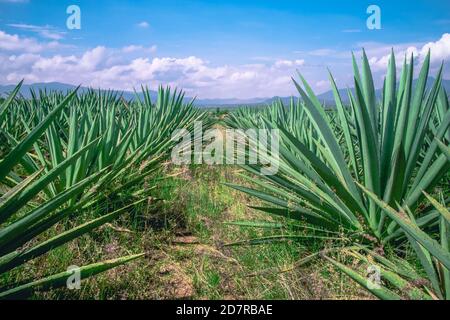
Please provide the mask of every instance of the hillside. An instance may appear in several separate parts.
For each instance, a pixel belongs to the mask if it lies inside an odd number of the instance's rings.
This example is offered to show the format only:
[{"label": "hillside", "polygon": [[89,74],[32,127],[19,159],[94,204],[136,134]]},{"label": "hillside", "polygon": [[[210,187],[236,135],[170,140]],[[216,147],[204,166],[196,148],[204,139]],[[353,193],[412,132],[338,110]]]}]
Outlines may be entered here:
[{"label": "hillside", "polygon": [[[232,98],[226,99],[219,98],[211,99],[196,99],[196,105],[203,107],[234,107],[246,105],[250,106],[255,105],[263,105],[270,104],[281,99],[287,105],[290,101],[291,97],[285,97],[276,96],[269,98],[262,98],[258,97],[247,99]],[[68,84],[56,82],[50,82],[46,83],[41,83],[27,84],[23,85],[19,93],[26,98],[31,98],[31,90],[37,91],[41,90],[66,92],[75,89],[76,86]],[[334,105],[334,98],[333,93],[331,90],[316,96],[327,105]],[[0,85],[0,96],[5,96],[14,89],[15,85]],[[122,95],[127,100],[135,99],[135,93],[130,91],[117,91],[117,93]],[[349,103],[347,89],[339,89],[340,95],[344,103]],[[450,80],[443,80],[442,84],[446,91],[450,93]],[[433,84],[435,79],[430,77],[427,85],[427,89],[430,89]],[[150,93],[152,100],[156,100],[158,92],[151,90]],[[380,99],[382,95],[382,89],[377,89],[375,92],[377,98]],[[80,87],[79,91],[82,92],[89,90],[89,87]],[[186,97],[185,102],[192,101],[192,97]],[[413,86],[414,86],[418,79],[413,80]],[[350,88],[351,91],[354,95],[354,88]],[[101,91],[106,91],[109,89],[101,89]]]}]

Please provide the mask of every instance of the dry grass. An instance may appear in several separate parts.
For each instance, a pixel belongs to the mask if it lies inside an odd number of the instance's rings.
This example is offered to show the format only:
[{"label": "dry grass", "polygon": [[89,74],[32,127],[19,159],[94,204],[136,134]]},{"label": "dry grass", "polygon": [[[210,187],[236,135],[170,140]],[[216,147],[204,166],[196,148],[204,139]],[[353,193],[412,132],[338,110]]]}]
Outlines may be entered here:
[{"label": "dry grass", "polygon": [[[112,270],[82,283],[82,289],[72,291],[62,289],[36,294],[33,298],[58,299],[277,299],[365,299],[371,298],[354,283],[319,258],[306,265],[296,266],[297,262],[316,248],[325,247],[327,243],[315,243],[307,247],[295,242],[247,246],[225,247],[225,243],[271,234],[270,230],[247,228],[224,224],[229,221],[244,220],[267,221],[271,218],[246,206],[250,203],[255,204],[254,199],[223,185],[224,181],[245,184],[236,174],[236,168],[223,166],[213,167],[174,168],[169,165],[166,170],[170,177],[162,181],[157,189],[163,192],[157,195],[167,200],[149,206],[141,215],[134,217],[125,217],[88,235],[82,237],[55,251],[36,260],[26,268],[38,275],[44,275],[48,265],[63,270],[70,265],[79,265],[98,260],[143,251],[147,253],[145,258]],[[20,278],[20,272],[14,276]]]}]

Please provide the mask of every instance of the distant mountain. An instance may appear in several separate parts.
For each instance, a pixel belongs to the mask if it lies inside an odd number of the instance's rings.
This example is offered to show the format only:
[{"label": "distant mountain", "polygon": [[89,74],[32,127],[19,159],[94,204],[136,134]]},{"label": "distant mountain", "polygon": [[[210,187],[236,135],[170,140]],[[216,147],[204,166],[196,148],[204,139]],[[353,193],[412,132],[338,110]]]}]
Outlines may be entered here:
[{"label": "distant mountain", "polygon": [[[202,107],[235,107],[245,105],[249,106],[256,105],[263,105],[270,104],[281,99],[287,105],[290,101],[291,97],[280,97],[276,96],[271,98],[261,98],[241,99],[237,98],[223,99],[195,99],[195,105]],[[20,92],[24,97],[29,98],[31,97],[30,90],[32,89],[36,91],[42,90],[53,91],[59,91],[66,92],[74,89],[77,86],[56,82],[51,82],[47,83],[36,83],[29,85],[23,85]],[[331,90],[317,96],[321,102],[323,102],[328,105],[334,105],[334,96]],[[14,89],[15,85],[0,85],[0,96],[5,96]],[[135,93],[128,91],[115,91],[128,100],[135,98]],[[349,103],[347,89],[338,89],[344,104]],[[442,83],[447,92],[450,92],[450,80],[443,80]],[[436,79],[430,77],[427,83],[427,89],[430,89]],[[151,100],[156,100],[157,96],[157,91],[150,91]],[[378,89],[375,93],[379,100],[382,96],[382,89]],[[80,87],[79,92],[85,92],[89,89],[86,87]],[[189,97],[185,97],[185,102],[187,102],[193,99]],[[413,86],[416,86],[417,78],[413,82]],[[354,88],[350,88],[351,92],[355,93]],[[106,91],[105,89],[101,89],[101,91]]]},{"label": "distant mountain", "polygon": [[[317,95],[318,99],[323,102],[327,105],[335,105],[334,95],[332,90],[331,90],[324,93]],[[273,97],[263,102],[269,104],[280,99],[282,100],[284,104],[289,104],[291,97]],[[349,99],[347,89],[338,89],[339,93],[344,104],[349,104]],[[446,80],[442,80],[442,85],[449,94],[450,92],[450,80]],[[427,82],[427,90],[431,89],[432,85],[434,84],[435,80],[434,78],[430,77]],[[382,95],[382,89],[376,89],[375,94],[377,99],[381,99]],[[355,94],[355,88],[349,88],[353,95]],[[414,88],[418,80],[416,78],[413,82],[413,86]]]},{"label": "distant mountain", "polygon": [[[334,96],[332,91],[331,90],[326,92],[319,95],[318,96],[319,100],[323,101],[327,104],[334,104]],[[347,94],[347,89],[340,89],[339,92],[343,103],[349,103],[348,92]],[[450,92],[450,80],[447,80],[443,79],[442,81],[442,85],[449,94]],[[427,83],[427,87],[426,85],[427,90],[430,90],[433,85],[435,81],[435,79],[431,77],[429,77]],[[377,99],[381,99],[382,95],[382,89],[376,89],[375,94]],[[414,80],[413,81],[413,87],[415,87],[418,80],[416,79]],[[350,88],[352,94],[355,94],[355,90],[354,88]]]},{"label": "distant mountain", "polygon": [[[249,105],[263,103],[267,98],[240,99],[236,98],[231,98],[229,99],[196,99],[195,104],[199,106],[207,106],[212,107]],[[26,84],[22,85],[20,92],[25,98],[31,98],[31,89],[38,93],[39,90],[56,91],[66,92],[75,89],[76,86],[68,84],[56,82],[50,82],[46,83],[42,83]],[[15,87],[15,85],[0,85],[0,96],[7,96]],[[135,93],[130,91],[120,91],[112,90],[122,95],[125,99],[130,100],[135,98]],[[157,96],[157,91],[150,91],[151,100],[156,100]],[[79,92],[83,93],[90,89],[87,87],[80,87]],[[192,97],[185,97],[185,102],[191,101]],[[138,94],[141,98],[142,96],[138,90]],[[101,91],[107,91],[107,89],[101,89]]]},{"label": "distant mountain", "polygon": [[[35,83],[30,85],[26,84],[22,85],[19,93],[26,98],[31,98],[31,90],[34,90],[35,92],[39,92],[39,90],[55,91],[59,91],[64,92],[70,91],[76,88],[76,86],[57,82],[50,82],[46,83]],[[15,88],[15,85],[0,85],[0,96],[5,96]],[[119,91],[111,90],[123,95],[122,96],[126,99],[133,99],[135,96],[134,92],[126,91]],[[150,91],[150,95],[152,99],[156,99],[158,93],[154,91]],[[87,87],[80,87],[78,92],[82,93],[87,91],[90,89]],[[109,91],[106,89],[101,89],[102,92]]]},{"label": "distant mountain", "polygon": [[[76,86],[61,83],[57,82],[49,82],[47,83],[36,83],[29,85],[26,84],[22,85],[20,93],[25,96],[29,96],[30,92],[29,93],[30,89],[33,89],[37,91],[39,90],[56,91],[66,91],[74,89]],[[0,94],[4,95],[13,90],[16,86],[17,85],[0,85]]]},{"label": "distant mountain", "polygon": [[238,106],[239,105],[249,105],[258,104],[263,102],[267,100],[267,98],[258,98],[244,99],[234,98],[222,99],[219,98],[215,99],[196,99],[196,104],[200,105],[211,106],[217,106],[234,105]]}]

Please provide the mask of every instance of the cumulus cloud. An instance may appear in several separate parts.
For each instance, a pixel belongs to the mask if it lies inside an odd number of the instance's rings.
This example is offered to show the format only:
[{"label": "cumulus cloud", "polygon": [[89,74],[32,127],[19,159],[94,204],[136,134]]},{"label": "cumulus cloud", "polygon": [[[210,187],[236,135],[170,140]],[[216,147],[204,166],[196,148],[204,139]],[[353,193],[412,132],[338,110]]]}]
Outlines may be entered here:
[{"label": "cumulus cloud", "polygon": [[[228,64],[216,65],[198,56],[173,57],[169,56],[156,56],[156,46],[145,46],[138,44],[133,44],[119,48],[111,48],[100,46],[80,52],[65,54],[60,51],[48,50],[62,45],[57,42],[40,42],[32,38],[21,37],[0,31],[0,83],[5,84],[18,83],[22,78],[29,82],[49,82],[54,81],[87,86],[124,90],[131,90],[145,84],[154,89],[161,84],[180,88],[186,91],[189,96],[197,96],[201,98],[243,98],[297,95],[290,78],[298,68],[318,94],[330,89],[325,66],[330,66],[329,62],[340,61],[342,52],[331,49],[320,49],[304,54],[307,58],[308,63],[303,59],[258,59],[258,63],[229,65]],[[416,44],[412,43],[395,46],[397,57],[402,59],[402,54],[411,53],[420,58],[424,56],[428,49],[432,49],[433,63],[450,58],[450,34],[445,34],[435,42]],[[382,83],[381,76],[386,68],[391,46],[366,42],[365,46],[375,75],[375,80]],[[334,74],[339,76],[343,87],[352,84],[351,61],[346,57],[346,64],[340,63],[331,66]],[[320,65],[320,68],[310,68],[314,65]],[[320,63],[321,59],[328,62]]]},{"label": "cumulus cloud", "polygon": [[86,70],[95,70],[99,64],[103,61],[106,56],[106,48],[102,46],[98,46],[98,47],[84,53],[79,62],[80,67]]},{"label": "cumulus cloud", "polygon": [[37,52],[38,52],[43,50],[43,46],[34,39],[30,38],[21,38],[17,35],[11,35],[4,32],[0,30],[0,50],[13,51]]},{"label": "cumulus cloud", "polygon": [[21,37],[16,34],[12,35],[0,30],[0,51],[23,52],[27,52],[34,53],[41,52],[47,50],[54,50],[62,48],[69,47],[64,45],[57,41],[41,42],[38,41],[34,38]]},{"label": "cumulus cloud", "polygon": [[426,44],[421,48],[420,53],[422,57],[426,55],[429,49],[432,52],[431,61],[440,63],[441,61],[446,60],[450,58],[450,33],[446,33],[442,35],[441,39],[435,42],[430,42]]},{"label": "cumulus cloud", "polygon": [[[396,50],[396,64],[400,67],[406,54],[407,58],[412,55],[420,62],[424,60],[429,50],[431,50],[431,68],[435,67],[441,63],[442,61],[450,59],[450,34],[445,32],[439,40],[420,45],[403,45],[400,50]],[[372,55],[369,61],[374,71],[383,71],[387,69],[390,53],[389,54],[390,48],[382,46],[376,50],[379,52],[367,52]],[[384,52],[384,54],[380,55],[380,51]]]},{"label": "cumulus cloud", "polygon": [[[0,83],[11,83],[18,82],[23,78],[29,82],[48,82],[53,81],[97,87],[125,90],[131,90],[135,87],[139,88],[141,84],[147,85],[154,89],[161,84],[182,88],[190,95],[205,98],[218,98],[269,96],[279,94],[291,95],[292,87],[289,76],[292,72],[281,70],[273,65],[212,66],[206,61],[198,57],[192,56],[182,58],[166,57],[140,57],[122,63],[108,65],[106,57],[111,54],[110,50],[104,47],[96,47],[79,56],[73,55],[56,55],[49,57],[45,57],[38,54],[25,53],[21,55],[4,56],[0,55]],[[296,62],[292,62],[293,67]]]},{"label": "cumulus cloud", "polygon": [[63,54],[59,50],[56,55],[47,50],[52,44],[39,42],[35,39],[21,37],[0,31],[0,83],[14,83],[24,79],[28,82],[49,82],[53,81],[97,87],[125,90],[139,88],[141,84],[149,86],[154,89],[161,84],[180,88],[186,91],[188,95],[210,98],[253,97],[257,96],[288,95],[295,93],[290,78],[296,69],[304,65],[305,61],[301,59],[266,61],[262,63],[238,65],[214,65],[198,56],[174,57],[167,56],[161,57],[155,56],[156,46],[129,45],[121,48],[109,48],[100,46],[75,54]]},{"label": "cumulus cloud", "polygon": [[[426,56],[425,55],[421,55],[418,49],[414,45],[402,50],[395,53],[396,59],[396,64],[399,68],[402,66],[403,60],[405,56],[409,58],[411,55],[416,58],[418,57],[422,59]],[[390,57],[390,52],[380,57],[372,57],[369,59],[369,63],[373,72],[381,71],[385,71],[387,69]]]}]

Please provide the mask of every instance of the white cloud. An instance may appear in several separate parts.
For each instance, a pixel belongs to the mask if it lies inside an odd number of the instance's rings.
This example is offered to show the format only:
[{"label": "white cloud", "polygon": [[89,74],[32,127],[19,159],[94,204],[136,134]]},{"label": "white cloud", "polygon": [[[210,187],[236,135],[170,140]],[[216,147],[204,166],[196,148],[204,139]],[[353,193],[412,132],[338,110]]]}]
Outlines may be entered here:
[{"label": "white cloud", "polygon": [[256,79],[258,75],[258,73],[254,71],[245,71],[243,72],[233,72],[235,73],[231,74],[230,79],[232,81],[246,81]]},{"label": "white cloud", "polygon": [[[450,59],[450,34],[445,32],[439,40],[420,45],[415,45],[405,44],[400,46],[396,46],[395,51],[397,67],[401,67],[404,57],[407,56],[408,58],[412,55],[421,62],[424,60],[429,50],[431,50],[431,68],[435,67],[443,61]],[[385,46],[381,46],[373,50],[368,49],[368,54],[370,56],[369,62],[374,71],[383,71],[387,69],[391,48]]]},{"label": "white cloud", "polygon": [[157,50],[157,46],[155,45],[149,47],[145,47],[140,45],[129,45],[122,48],[122,52],[127,53],[139,52],[142,53],[155,53]]},{"label": "white cloud", "polygon": [[136,25],[141,28],[148,28],[150,26],[148,22],[144,21],[141,22]]},{"label": "white cloud", "polygon": [[20,68],[34,63],[40,59],[40,55],[27,53],[25,54],[17,55],[13,55],[8,57],[8,63],[16,68]]},{"label": "white cloud", "polygon": [[30,38],[21,38],[17,35],[11,35],[4,32],[0,30],[0,50],[15,51],[36,52],[43,51],[43,46],[34,39]]},{"label": "white cloud", "polygon": [[[373,72],[381,71],[385,71],[387,69],[390,58],[391,53],[388,53],[379,58],[375,57],[373,57],[369,58],[369,63]],[[413,46],[411,46],[404,49],[400,51],[396,52],[395,51],[396,63],[397,67],[401,68],[403,61],[404,57],[407,57],[409,59],[412,54],[415,59],[419,56],[419,52],[417,48]]]},{"label": "white cloud", "polygon": [[147,85],[154,89],[161,84],[181,88],[186,91],[188,95],[209,98],[253,97],[257,96],[268,97],[275,95],[289,95],[295,92],[291,83],[290,76],[293,72],[285,68],[299,66],[304,64],[304,60],[281,60],[274,63],[264,64],[253,64],[233,66],[225,65],[213,66],[207,61],[195,56],[190,56],[181,58],[167,57],[155,57],[151,58],[142,56],[131,59],[126,51],[138,52],[143,49],[139,46],[131,47],[125,47],[119,50],[98,46],[79,55],[61,55],[45,56],[34,53],[28,53],[9,55],[0,54],[0,83],[14,83],[24,79],[28,82],[49,82],[54,81],[73,84],[122,90],[130,90],[134,88],[139,88],[141,84]]},{"label": "white cloud", "polygon": [[305,61],[303,59],[300,59],[296,60],[277,60],[274,65],[277,68],[287,68],[291,67],[300,66],[304,65]]},{"label": "white cloud", "polygon": [[[159,84],[181,88],[190,96],[197,96],[201,98],[244,98],[298,95],[290,79],[297,67],[311,84],[317,94],[329,90],[326,66],[331,66],[334,74],[339,76],[340,81],[339,85],[343,87],[352,85],[352,71],[350,58],[343,60],[344,52],[331,49],[319,49],[304,53],[308,60],[307,65],[304,59],[262,59],[254,64],[216,65],[198,56],[175,57],[167,56],[156,56],[156,46],[145,46],[138,44],[133,44],[119,48],[111,48],[100,46],[78,53],[63,54],[64,51],[53,51],[62,45],[56,41],[48,42],[40,42],[32,38],[25,38],[0,31],[0,83],[5,84],[18,83],[22,78],[29,82],[46,82],[55,81],[73,84],[122,90],[131,90],[143,84],[155,90]],[[420,58],[431,47],[434,62],[449,58],[449,34],[444,34],[441,39],[434,42],[418,44],[411,43],[394,45],[398,59],[402,59],[404,53],[411,52]],[[376,87],[380,86],[392,45],[376,43],[364,43],[375,75]]]},{"label": "white cloud", "polygon": [[26,52],[35,53],[47,50],[53,50],[70,47],[71,46],[63,45],[55,40],[47,42],[40,42],[33,38],[21,37],[16,34],[12,35],[0,30],[0,50],[16,52]]},{"label": "white cloud", "polygon": [[321,80],[317,82],[316,81],[316,85],[315,83],[317,89],[321,91],[325,91],[331,88],[329,81],[325,80]]},{"label": "white cloud", "polygon": [[126,46],[122,48],[122,51],[125,53],[129,53],[141,50],[143,49],[143,46],[131,45],[127,46]]},{"label": "white cloud", "polygon": [[27,24],[8,24],[8,26],[18,29],[33,32],[39,34],[41,37],[54,40],[60,40],[64,38],[65,32],[58,31],[53,27],[48,25],[44,26],[39,26]]},{"label": "white cloud", "polygon": [[450,33],[446,33],[442,35],[441,39],[435,42],[430,42],[426,44],[421,48],[420,53],[421,56],[425,56],[427,54],[428,50],[431,50],[431,61],[434,62],[440,63],[441,61],[446,60],[450,58]]},{"label": "white cloud", "polygon": [[106,56],[106,48],[102,46],[99,46],[95,48],[84,53],[79,62],[80,67],[87,70],[95,70],[98,65],[103,61],[105,60]]}]

